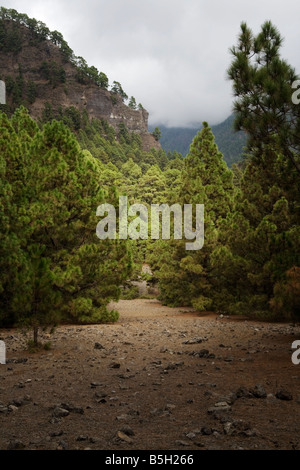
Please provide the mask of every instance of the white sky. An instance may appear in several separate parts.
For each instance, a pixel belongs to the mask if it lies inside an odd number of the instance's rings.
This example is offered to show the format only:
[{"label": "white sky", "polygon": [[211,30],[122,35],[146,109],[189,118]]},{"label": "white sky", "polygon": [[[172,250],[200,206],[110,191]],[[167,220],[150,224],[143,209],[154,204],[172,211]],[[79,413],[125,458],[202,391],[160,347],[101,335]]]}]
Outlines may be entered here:
[{"label": "white sky", "polygon": [[150,112],[149,123],[171,126],[186,126],[206,120],[211,125],[221,122],[231,114],[232,101],[231,84],[226,78],[226,71],[232,60],[228,49],[235,45],[241,22],[245,21],[256,34],[265,20],[271,20],[284,38],[283,56],[299,73],[300,69],[300,2],[296,0],[226,0],[84,0],[3,0],[2,6],[15,9],[45,23],[50,29],[60,31],[76,55],[84,57],[89,65],[93,65],[108,76],[111,85],[114,80],[120,82],[128,97],[132,96]]}]

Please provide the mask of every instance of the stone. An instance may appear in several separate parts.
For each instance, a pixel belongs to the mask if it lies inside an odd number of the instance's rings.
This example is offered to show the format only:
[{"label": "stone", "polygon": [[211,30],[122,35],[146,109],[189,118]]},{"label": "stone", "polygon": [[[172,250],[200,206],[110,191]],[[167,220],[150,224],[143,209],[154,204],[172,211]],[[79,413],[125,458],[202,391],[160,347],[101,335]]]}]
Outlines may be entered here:
[{"label": "stone", "polygon": [[189,340],[184,341],[182,344],[189,344],[187,345],[199,344],[203,342],[203,341],[207,341],[207,338],[195,337],[197,338],[193,338]]},{"label": "stone", "polygon": [[107,393],[101,392],[96,392],[95,395],[96,398],[102,399],[107,397],[108,396]]},{"label": "stone", "polygon": [[59,407],[55,407],[52,413],[53,417],[59,418],[61,417],[65,417],[69,415],[69,411],[63,408]]},{"label": "stone", "polygon": [[94,349],[100,350],[105,349],[104,346],[97,342],[96,342],[94,346]]},{"label": "stone", "polygon": [[231,406],[227,404],[229,403],[223,402],[218,402],[220,403],[216,403],[215,406],[208,409],[208,414],[218,414],[223,412],[227,412],[231,411]]},{"label": "stone", "polygon": [[197,352],[198,357],[203,358],[208,358],[210,354],[208,350],[204,349],[202,349],[198,354]]},{"label": "stone", "polygon": [[78,414],[84,414],[84,409],[81,407],[73,407],[71,411]]},{"label": "stone", "polygon": [[24,405],[28,404],[28,403],[32,402],[32,398],[28,395],[26,395],[22,398],[15,398],[12,402],[11,404],[18,407],[19,408]]},{"label": "stone", "polygon": [[202,435],[206,435],[207,436],[212,434],[213,432],[214,431],[210,428],[206,427],[202,427],[201,429],[201,433]]},{"label": "stone", "polygon": [[277,400],[276,399],[275,395],[274,395],[270,393],[270,394],[267,395],[267,402],[269,403],[273,403]]},{"label": "stone", "polygon": [[234,403],[237,399],[237,395],[235,393],[231,392],[227,395],[225,395],[221,397],[219,397],[219,402],[225,402],[229,405],[233,405]]},{"label": "stone", "polygon": [[7,364],[23,364],[27,363],[28,359],[26,358],[21,358],[19,359],[13,358],[6,361]]},{"label": "stone", "polygon": [[224,358],[224,362],[230,363],[234,361],[234,357],[230,356]]},{"label": "stone", "polygon": [[103,386],[103,384],[98,382],[92,382],[90,385],[91,388],[94,388]]},{"label": "stone", "polygon": [[90,437],[89,440],[90,443],[95,444],[99,443],[100,441],[100,439],[94,437]]},{"label": "stone", "polygon": [[76,440],[77,441],[81,442],[86,441],[89,439],[88,436],[85,435],[81,435],[77,437]]},{"label": "stone", "polygon": [[276,393],[276,398],[282,400],[287,401],[291,401],[293,398],[290,392],[289,392],[286,390],[282,389],[277,392]]},{"label": "stone", "polygon": [[18,440],[11,440],[8,445],[7,450],[21,450],[25,449],[26,446],[25,445],[22,441]]},{"label": "stone", "polygon": [[0,404],[0,413],[7,413],[9,411],[8,407],[1,403]]},{"label": "stone", "polygon": [[264,388],[261,384],[257,385],[255,387],[251,392],[252,393],[254,397],[259,398],[266,398],[267,396],[267,394]]},{"label": "stone", "polygon": [[131,418],[129,416],[128,414],[122,414],[124,415],[120,415],[116,417],[116,420],[119,421],[125,421]]},{"label": "stone", "polygon": [[134,436],[135,434],[131,427],[127,425],[124,425],[120,430],[120,431],[128,436]]},{"label": "stone", "polygon": [[63,431],[61,430],[59,431],[53,432],[48,435],[53,438],[54,437],[59,437],[63,435]]},{"label": "stone", "polygon": [[233,431],[232,427],[233,427],[231,422],[226,422],[223,427],[224,429],[224,433],[227,435],[232,435]]},{"label": "stone", "polygon": [[97,403],[103,404],[107,403],[107,400],[104,398],[100,398],[102,399],[97,400]]},{"label": "stone", "polygon": [[112,369],[118,369],[122,366],[120,365],[122,364],[114,362],[112,363],[111,363],[109,367]]},{"label": "stone", "polygon": [[240,387],[236,392],[236,393],[237,398],[252,398],[253,396],[252,392],[244,387]]},{"label": "stone", "polygon": [[202,447],[201,448],[205,447],[205,444],[199,441],[195,441],[194,444],[195,445],[198,447]]},{"label": "stone", "polygon": [[229,406],[227,402],[225,401],[222,401],[215,403],[215,407],[222,408],[227,408]]},{"label": "stone", "polygon": [[118,438],[123,441],[129,443],[130,445],[133,441],[129,436],[121,431],[118,431],[117,434],[117,438]]},{"label": "stone", "polygon": [[238,434],[245,437],[253,437],[257,436],[257,432],[255,430],[251,429],[246,429],[248,430],[242,431]]},{"label": "stone", "polygon": [[18,409],[18,407],[14,405],[10,404],[8,407],[8,410],[12,412],[16,412]]},{"label": "stone", "polygon": [[184,447],[190,446],[190,443],[182,440],[176,440],[175,443],[176,445]]},{"label": "stone", "polygon": [[58,445],[57,450],[68,450],[69,446],[68,445],[65,441],[61,440]]},{"label": "stone", "polygon": [[69,412],[71,412],[79,414],[84,414],[84,411],[82,407],[78,407],[71,405],[73,404],[66,403],[62,403],[56,408],[60,408]]}]

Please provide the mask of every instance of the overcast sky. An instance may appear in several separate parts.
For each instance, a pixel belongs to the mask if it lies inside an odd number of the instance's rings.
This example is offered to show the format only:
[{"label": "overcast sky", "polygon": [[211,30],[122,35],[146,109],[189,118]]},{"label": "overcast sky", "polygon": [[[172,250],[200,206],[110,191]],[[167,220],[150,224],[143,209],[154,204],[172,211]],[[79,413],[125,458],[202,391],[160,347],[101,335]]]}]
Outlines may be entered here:
[{"label": "overcast sky", "polygon": [[171,126],[186,126],[206,120],[211,125],[221,122],[231,114],[232,100],[231,84],[226,78],[226,72],[231,60],[229,48],[235,45],[241,22],[245,20],[256,34],[265,20],[271,20],[284,38],[283,56],[300,73],[300,4],[298,0],[146,0],[4,0],[0,5],[19,11],[46,23],[50,30],[59,30],[76,55],[84,57],[90,66],[94,65],[108,76],[110,84],[114,81],[120,82],[128,97],[132,96],[150,112],[149,123]]}]

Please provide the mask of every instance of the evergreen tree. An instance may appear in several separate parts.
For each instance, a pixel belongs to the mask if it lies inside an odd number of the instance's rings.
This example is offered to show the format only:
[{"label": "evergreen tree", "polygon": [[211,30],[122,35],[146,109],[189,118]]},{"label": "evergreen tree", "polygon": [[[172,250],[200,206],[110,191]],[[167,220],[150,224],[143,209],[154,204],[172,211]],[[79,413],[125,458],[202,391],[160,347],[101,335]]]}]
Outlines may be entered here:
[{"label": "evergreen tree", "polygon": [[231,49],[233,60],[228,72],[228,77],[232,80],[235,98],[234,109],[236,117],[235,126],[236,130],[245,130],[249,138],[248,146],[254,157],[259,158],[267,146],[272,143],[275,135],[284,157],[289,161],[292,170],[300,171],[300,164],[299,160],[300,144],[299,134],[300,128],[300,113],[299,106],[292,101],[294,82],[299,79],[294,70],[287,62],[280,57],[280,50],[283,40],[278,30],[269,20],[262,25],[259,35],[255,36],[245,23],[241,23],[241,30],[238,40],[238,45]]},{"label": "evergreen tree", "polygon": [[101,177],[101,166],[90,154],[82,152],[72,133],[61,123],[54,121],[44,125],[41,131],[23,108],[15,113],[10,121],[2,113],[0,122],[1,132],[2,177],[4,183],[1,195],[0,215],[3,220],[1,250],[5,255],[14,243],[18,250],[8,257],[5,263],[8,271],[1,275],[1,289],[5,291],[3,308],[9,320],[33,326],[37,341],[37,327],[53,322],[55,312],[64,318],[82,322],[95,322],[112,321],[118,317],[116,312],[109,313],[106,307],[110,299],[117,299],[120,293],[119,287],[131,270],[131,256],[126,241],[100,240],[96,237],[96,227],[99,220],[96,216],[97,207],[105,201],[117,205],[117,195],[115,191],[104,193],[99,184]]},{"label": "evergreen tree", "polygon": [[[221,242],[226,246],[213,261],[214,277],[219,278],[223,273],[224,279],[223,286],[227,294],[222,297],[227,299],[227,305],[222,304],[224,309],[232,313],[243,313],[255,317],[272,318],[274,311],[277,317],[287,317],[288,312],[283,309],[279,312],[279,303],[273,302],[274,295],[278,299],[278,286],[287,281],[287,273],[294,267],[299,266],[300,260],[299,242],[300,236],[299,211],[299,184],[295,171],[291,172],[285,158],[276,147],[276,139],[273,146],[269,146],[261,156],[260,163],[252,161],[248,163],[240,182],[240,188],[236,195],[234,212],[223,221],[221,229]],[[276,305],[276,309],[270,310],[271,304]]]},{"label": "evergreen tree", "polygon": [[182,204],[205,204],[205,235],[204,246],[201,250],[193,251],[186,251],[186,240],[180,240],[160,241],[155,245],[153,253],[148,257],[154,264],[154,271],[159,281],[162,301],[172,305],[192,305],[199,310],[214,308],[214,299],[213,282],[210,263],[210,259],[214,251],[218,246],[218,230],[220,220],[226,217],[232,208],[234,191],[231,172],[227,167],[214,141],[214,137],[207,123],[203,123],[203,128],[194,139],[188,155],[185,160],[178,197],[178,201]]},{"label": "evergreen tree", "polygon": [[162,135],[160,129],[157,127],[156,126],[152,134],[157,141],[159,141],[160,140]]},{"label": "evergreen tree", "polygon": [[137,108],[137,106],[135,98],[132,95],[129,101],[128,106],[132,109],[136,110]]},{"label": "evergreen tree", "polygon": [[[249,137],[248,147],[249,151],[243,173],[238,175],[238,190],[236,195],[234,212],[222,222],[221,237],[224,246],[213,261],[213,267],[216,278],[221,277],[221,272],[225,273],[223,285],[227,295],[227,310],[236,313],[244,313],[254,316],[273,318],[287,318],[292,315],[297,302],[291,300],[292,292],[296,293],[291,274],[297,271],[300,261],[299,241],[300,237],[299,208],[299,129],[300,121],[299,106],[292,101],[293,83],[298,78],[293,68],[279,56],[282,39],[277,29],[269,22],[265,22],[256,38],[246,24],[242,23],[237,47],[231,48],[234,59],[228,71],[229,77],[233,82],[235,96],[236,128],[246,130]],[[282,302],[285,297],[289,306],[286,310]],[[278,294],[282,287],[282,297]]]},{"label": "evergreen tree", "polygon": [[140,202],[144,204],[152,204],[161,203],[165,201],[166,189],[166,182],[164,174],[157,164],[154,164],[148,169],[144,175],[142,175],[138,182]]}]

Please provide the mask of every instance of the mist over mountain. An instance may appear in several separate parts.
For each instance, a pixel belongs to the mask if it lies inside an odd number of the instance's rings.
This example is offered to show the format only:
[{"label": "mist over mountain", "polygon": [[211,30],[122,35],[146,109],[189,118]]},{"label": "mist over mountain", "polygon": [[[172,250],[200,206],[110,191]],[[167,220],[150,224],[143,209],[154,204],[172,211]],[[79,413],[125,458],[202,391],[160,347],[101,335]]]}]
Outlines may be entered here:
[{"label": "mist over mountain", "polygon": [[[234,116],[232,113],[226,120],[219,124],[210,126],[215,137],[216,142],[220,151],[223,155],[226,162],[229,167],[241,160],[242,158],[244,146],[246,145],[246,135],[242,132],[234,132],[233,127]],[[192,128],[176,127],[165,127],[167,126],[157,124],[148,127],[152,132],[157,125],[162,133],[160,141],[162,147],[166,152],[171,151],[171,152],[176,151],[186,157],[193,139],[198,132],[202,127],[202,123]]]}]

